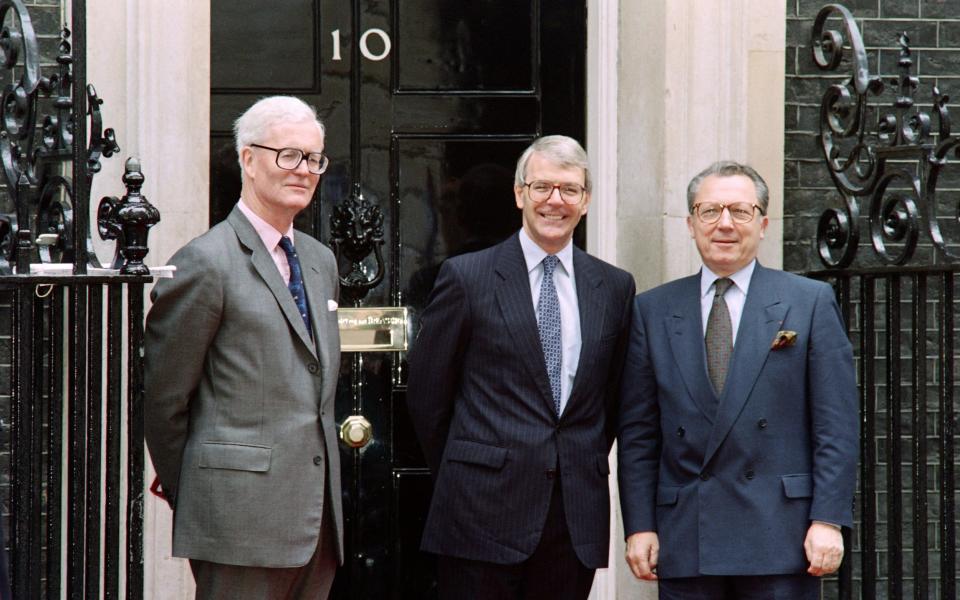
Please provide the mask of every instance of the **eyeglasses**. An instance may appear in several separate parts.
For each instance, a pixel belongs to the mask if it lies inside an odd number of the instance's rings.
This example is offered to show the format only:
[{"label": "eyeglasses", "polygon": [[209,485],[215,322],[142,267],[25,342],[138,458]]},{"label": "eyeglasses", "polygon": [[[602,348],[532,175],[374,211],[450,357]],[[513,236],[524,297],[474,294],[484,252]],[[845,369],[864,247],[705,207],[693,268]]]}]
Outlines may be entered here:
[{"label": "eyeglasses", "polygon": [[251,144],[249,146],[273,151],[277,153],[276,158],[276,163],[279,168],[286,170],[294,170],[298,168],[302,161],[306,160],[309,173],[320,175],[325,172],[329,164],[329,159],[324,154],[317,152],[305,153],[301,150],[296,148],[283,148],[279,149],[257,144]]},{"label": "eyeglasses", "polygon": [[561,200],[568,204],[578,204],[583,197],[585,190],[584,186],[574,183],[561,183],[557,184],[552,182],[539,180],[530,182],[524,184],[525,187],[529,187],[529,193],[530,197],[534,202],[539,203],[547,201],[553,193],[554,189],[559,189]]},{"label": "eyeglasses", "polygon": [[693,205],[693,211],[701,222],[707,224],[711,224],[720,221],[724,209],[728,210],[731,219],[736,223],[743,224],[752,221],[755,215],[755,211],[759,209],[761,214],[764,214],[763,210],[757,205],[744,202],[737,202],[729,204],[725,204],[712,202],[706,202]]}]

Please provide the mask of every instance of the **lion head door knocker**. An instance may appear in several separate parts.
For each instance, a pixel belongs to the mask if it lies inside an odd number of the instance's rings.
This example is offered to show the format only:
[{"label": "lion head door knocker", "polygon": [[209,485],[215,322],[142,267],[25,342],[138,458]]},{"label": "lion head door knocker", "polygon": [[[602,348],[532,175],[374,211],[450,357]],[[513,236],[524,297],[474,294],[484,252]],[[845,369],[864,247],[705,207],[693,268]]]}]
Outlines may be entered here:
[{"label": "lion head door knocker", "polygon": [[[340,275],[341,292],[344,298],[352,304],[356,304],[365,297],[367,293],[381,282],[384,276],[385,268],[381,247],[383,243],[383,216],[380,208],[366,200],[358,190],[346,200],[335,207],[330,219],[331,229],[331,241],[339,263],[343,258],[350,263],[350,271],[346,276]],[[376,268],[371,277],[369,266],[366,261],[371,252],[375,255]]]}]

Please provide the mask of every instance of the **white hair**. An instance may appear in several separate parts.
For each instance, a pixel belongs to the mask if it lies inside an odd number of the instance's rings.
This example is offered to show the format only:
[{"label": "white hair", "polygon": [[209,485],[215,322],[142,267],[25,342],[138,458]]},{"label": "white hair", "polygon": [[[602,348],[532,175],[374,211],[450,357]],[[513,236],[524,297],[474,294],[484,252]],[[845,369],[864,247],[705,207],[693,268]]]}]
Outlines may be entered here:
[{"label": "white hair", "polygon": [[290,96],[271,96],[260,99],[244,112],[234,123],[234,134],[237,154],[239,161],[242,148],[263,140],[269,129],[280,123],[297,123],[307,121],[313,121],[319,129],[322,138],[325,134],[324,126],[317,116],[315,109],[298,98]]},{"label": "white hair", "polygon": [[551,162],[563,168],[581,168],[584,172],[584,187],[587,193],[592,192],[592,181],[589,168],[589,164],[586,152],[576,140],[570,137],[561,135],[551,135],[536,139],[523,153],[518,161],[515,176],[515,185],[519,187],[525,185],[526,168],[530,158],[535,152],[540,154]]}]

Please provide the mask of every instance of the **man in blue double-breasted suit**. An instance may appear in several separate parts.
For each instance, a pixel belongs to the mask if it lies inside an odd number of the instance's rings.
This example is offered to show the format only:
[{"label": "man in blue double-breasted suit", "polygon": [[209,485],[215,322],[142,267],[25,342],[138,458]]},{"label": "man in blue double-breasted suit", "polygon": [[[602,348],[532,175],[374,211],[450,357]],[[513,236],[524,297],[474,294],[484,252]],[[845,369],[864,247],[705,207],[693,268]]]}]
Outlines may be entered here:
[{"label": "man in blue double-breasted suit", "polygon": [[755,599],[818,599],[820,575],[836,571],[844,554],[840,526],[851,527],[858,445],[858,411],[852,353],[830,285],[760,266],[755,257],[767,225],[768,186],[750,166],[721,161],[696,176],[688,188],[688,226],[704,263],[701,272],[646,292],[636,297],[621,396],[619,447],[619,475],[627,561],[637,578],[659,579],[660,599],[734,600]]},{"label": "man in blue double-breasted suit", "polygon": [[572,244],[573,231],[589,206],[591,187],[587,156],[576,140],[563,136],[545,136],[535,141],[519,159],[514,182],[515,203],[522,212],[523,229],[503,242],[488,249],[451,258],[444,263],[421,321],[421,330],[409,358],[408,407],[435,484],[421,548],[438,556],[439,597],[443,600],[586,600],[596,569],[607,565],[609,542],[608,454],[615,435],[619,378],[629,331],[630,303],[635,290],[631,275],[583,252]]}]

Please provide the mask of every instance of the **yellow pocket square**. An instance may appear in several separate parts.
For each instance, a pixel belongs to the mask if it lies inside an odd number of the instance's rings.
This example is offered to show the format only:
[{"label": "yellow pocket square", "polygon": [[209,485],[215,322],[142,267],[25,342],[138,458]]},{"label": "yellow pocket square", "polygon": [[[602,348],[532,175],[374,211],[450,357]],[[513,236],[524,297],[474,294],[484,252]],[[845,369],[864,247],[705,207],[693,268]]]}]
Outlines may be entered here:
[{"label": "yellow pocket square", "polygon": [[788,330],[778,331],[771,345],[771,350],[777,350],[794,345],[798,334],[794,331]]}]

